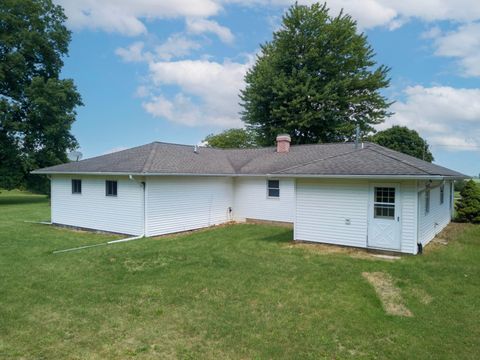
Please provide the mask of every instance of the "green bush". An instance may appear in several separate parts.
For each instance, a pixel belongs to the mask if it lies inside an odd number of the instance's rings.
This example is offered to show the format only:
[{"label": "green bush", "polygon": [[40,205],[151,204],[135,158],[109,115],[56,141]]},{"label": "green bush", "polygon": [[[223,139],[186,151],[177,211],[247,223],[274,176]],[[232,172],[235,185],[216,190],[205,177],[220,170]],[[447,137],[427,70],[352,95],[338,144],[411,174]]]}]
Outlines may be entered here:
[{"label": "green bush", "polygon": [[456,204],[457,216],[457,221],[463,222],[480,223],[480,187],[475,181],[471,180],[466,182],[464,187],[460,193],[461,197],[460,201]]},{"label": "green bush", "polygon": [[460,192],[464,189],[466,182],[465,180],[456,180],[454,184],[454,191],[456,191]]}]

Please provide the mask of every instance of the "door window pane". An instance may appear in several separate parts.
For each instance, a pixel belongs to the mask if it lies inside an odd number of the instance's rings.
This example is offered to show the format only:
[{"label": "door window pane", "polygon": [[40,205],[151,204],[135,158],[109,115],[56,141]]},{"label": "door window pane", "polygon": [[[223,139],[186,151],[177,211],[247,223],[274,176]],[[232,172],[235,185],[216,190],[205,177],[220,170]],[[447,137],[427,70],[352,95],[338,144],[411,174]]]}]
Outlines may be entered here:
[{"label": "door window pane", "polygon": [[395,219],[395,188],[391,187],[375,187],[374,207],[374,218],[387,219]]}]

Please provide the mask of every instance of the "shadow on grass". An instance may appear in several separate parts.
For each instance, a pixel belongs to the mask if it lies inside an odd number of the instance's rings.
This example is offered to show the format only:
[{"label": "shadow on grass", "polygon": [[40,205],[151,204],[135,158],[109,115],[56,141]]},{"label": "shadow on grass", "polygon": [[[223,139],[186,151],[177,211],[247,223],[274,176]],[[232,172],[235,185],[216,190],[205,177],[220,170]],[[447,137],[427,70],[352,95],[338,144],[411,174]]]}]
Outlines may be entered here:
[{"label": "shadow on grass", "polygon": [[48,200],[46,196],[42,196],[38,195],[40,196],[4,196],[0,197],[0,205],[18,205],[29,204],[47,202]]},{"label": "shadow on grass", "polygon": [[259,240],[268,242],[273,243],[287,243],[292,241],[293,239],[293,230],[291,229],[285,229],[282,232],[274,235],[271,235],[259,238]]}]

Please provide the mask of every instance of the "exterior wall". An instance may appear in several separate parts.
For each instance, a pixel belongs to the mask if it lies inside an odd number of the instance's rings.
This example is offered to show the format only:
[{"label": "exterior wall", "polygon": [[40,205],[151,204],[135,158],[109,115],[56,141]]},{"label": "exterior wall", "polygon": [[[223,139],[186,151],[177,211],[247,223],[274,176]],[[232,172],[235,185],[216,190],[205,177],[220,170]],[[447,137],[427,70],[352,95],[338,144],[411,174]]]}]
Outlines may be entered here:
[{"label": "exterior wall", "polygon": [[[267,195],[267,177],[237,177],[234,182],[235,191],[233,211],[234,219],[238,221],[243,221],[246,219],[252,219],[285,222],[294,222],[295,216],[295,180],[280,178],[280,198],[269,198]],[[274,178],[269,178],[272,180],[278,180]]]},{"label": "exterior wall", "polygon": [[417,206],[417,181],[411,181],[409,182],[402,182],[400,186],[401,196],[401,252],[412,254],[416,254],[418,249],[417,244],[417,215],[418,211]]},{"label": "exterior wall", "polygon": [[[51,215],[53,223],[99,230],[135,235],[143,235],[143,187],[141,183],[124,177],[114,177],[72,176],[54,175],[51,179],[51,203],[52,211]],[[118,196],[105,196],[105,179],[118,181]],[[82,194],[72,194],[71,179],[82,179]]]},{"label": "exterior wall", "polygon": [[433,183],[430,192],[430,212],[426,215],[425,208],[425,183],[422,182],[419,186],[418,200],[419,204],[418,213],[418,223],[419,229],[418,231],[419,239],[423,246],[429,243],[444,227],[450,223],[452,215],[451,203],[450,199],[452,195],[450,182],[445,182],[444,203],[440,205],[440,183]]},{"label": "exterior wall", "polygon": [[[294,233],[295,240],[300,240],[366,248],[368,244],[367,240],[369,212],[369,180],[331,180],[297,179],[296,214]],[[416,253],[416,213],[416,182],[397,182],[400,183],[401,247],[401,252]]]},{"label": "exterior wall", "polygon": [[[298,179],[297,184],[296,216],[294,240],[301,240],[359,247],[367,247],[367,228],[369,189],[368,181],[337,181]],[[350,219],[350,224],[346,225],[346,219]]]},{"label": "exterior wall", "polygon": [[146,236],[153,236],[196,229],[226,222],[230,220],[229,207],[233,207],[233,179],[225,177],[168,177],[149,177],[146,181]]}]

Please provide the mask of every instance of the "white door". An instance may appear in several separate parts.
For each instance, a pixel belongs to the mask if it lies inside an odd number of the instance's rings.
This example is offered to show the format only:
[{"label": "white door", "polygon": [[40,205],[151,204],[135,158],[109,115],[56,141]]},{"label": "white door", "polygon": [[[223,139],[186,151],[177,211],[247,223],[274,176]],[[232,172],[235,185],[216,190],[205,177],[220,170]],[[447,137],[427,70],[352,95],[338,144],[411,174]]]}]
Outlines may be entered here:
[{"label": "white door", "polygon": [[399,203],[400,197],[398,184],[371,184],[370,189],[368,236],[368,247],[389,250],[400,250],[400,208]]}]

